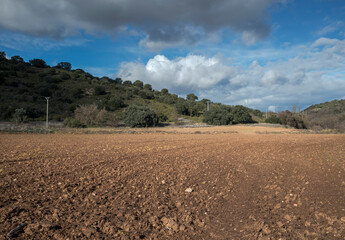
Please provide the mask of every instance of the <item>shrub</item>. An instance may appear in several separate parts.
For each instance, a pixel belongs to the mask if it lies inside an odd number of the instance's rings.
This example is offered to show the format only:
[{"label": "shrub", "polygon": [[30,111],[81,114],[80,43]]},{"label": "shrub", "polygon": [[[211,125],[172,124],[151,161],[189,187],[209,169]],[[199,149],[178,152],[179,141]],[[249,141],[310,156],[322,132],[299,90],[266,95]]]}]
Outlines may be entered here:
[{"label": "shrub", "polygon": [[90,105],[82,105],[76,108],[76,109],[74,113],[76,115],[73,117],[84,125],[88,127],[109,126],[115,126],[117,123],[115,115],[109,112],[104,109],[99,110],[96,104],[92,104]]},{"label": "shrub", "polygon": [[290,111],[281,111],[283,112],[279,112],[278,117],[280,120],[281,124],[293,127],[298,129],[302,129],[305,128],[305,125],[303,121],[301,116],[300,115],[295,113],[291,113]]},{"label": "shrub", "polygon": [[266,123],[279,124],[281,123],[279,118],[275,115],[272,115],[265,120]]},{"label": "shrub", "polygon": [[205,112],[203,116],[203,122],[204,122],[211,125],[227,125],[232,124],[233,118],[232,114],[231,113],[231,109],[232,108],[223,106],[224,107],[215,106],[214,107],[210,109],[210,111]]},{"label": "shrub", "polygon": [[29,60],[30,64],[35,67],[40,68],[42,68],[49,67],[47,66],[45,61],[41,59],[31,59],[33,60]]},{"label": "shrub", "polygon": [[13,122],[14,120],[16,124],[23,123],[21,122],[26,122],[27,120],[26,110],[22,108],[18,108],[20,109],[15,109],[15,111],[13,115]]},{"label": "shrub", "polygon": [[106,93],[105,88],[102,86],[96,86],[94,90],[94,94],[97,95],[105,95]]},{"label": "shrub", "polygon": [[178,114],[186,115],[190,115],[189,114],[188,104],[186,103],[187,102],[181,99],[179,99],[175,105],[175,107],[177,111]]},{"label": "shrub", "polygon": [[69,71],[70,71],[72,67],[71,63],[67,62],[61,62],[57,64],[56,67],[57,68],[63,69]]},{"label": "shrub", "polygon": [[63,80],[67,80],[71,78],[69,74],[64,72],[60,73],[60,78]]},{"label": "shrub", "polygon": [[233,117],[234,124],[235,123],[251,123],[253,122],[252,118],[250,114],[250,109],[240,105],[239,105],[232,107],[231,110]]},{"label": "shrub", "polygon": [[106,110],[114,111],[119,109],[123,107],[125,107],[124,101],[119,97],[115,96],[113,97],[111,97],[107,104],[106,108],[108,109]]},{"label": "shrub", "polygon": [[66,118],[63,123],[64,123],[65,126],[72,128],[84,128],[87,126],[80,121],[80,120],[73,118]]},{"label": "shrub", "polygon": [[144,86],[142,81],[138,80],[136,80],[133,84],[134,86],[139,88],[142,89],[143,89],[143,85]]},{"label": "shrub", "polygon": [[149,127],[156,126],[158,123],[158,118],[155,112],[149,108],[145,106],[131,105],[133,106],[130,106],[125,110],[123,114],[124,120],[126,125],[132,127]]}]

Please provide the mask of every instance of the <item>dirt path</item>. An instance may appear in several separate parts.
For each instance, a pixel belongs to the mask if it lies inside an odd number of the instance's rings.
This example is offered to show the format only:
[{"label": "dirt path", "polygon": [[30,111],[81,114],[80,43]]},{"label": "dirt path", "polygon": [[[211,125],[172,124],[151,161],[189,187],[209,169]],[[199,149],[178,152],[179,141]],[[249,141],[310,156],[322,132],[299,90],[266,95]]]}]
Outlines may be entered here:
[{"label": "dirt path", "polygon": [[4,238],[9,231],[21,223],[27,223],[17,239],[188,239],[344,239],[345,233],[345,135],[269,134],[255,134],[256,130],[248,130],[244,133],[234,133],[233,129],[225,128],[212,133],[213,129],[202,132],[194,130],[175,133],[158,133],[90,135],[78,134],[31,135],[27,134],[0,134],[0,235]]}]

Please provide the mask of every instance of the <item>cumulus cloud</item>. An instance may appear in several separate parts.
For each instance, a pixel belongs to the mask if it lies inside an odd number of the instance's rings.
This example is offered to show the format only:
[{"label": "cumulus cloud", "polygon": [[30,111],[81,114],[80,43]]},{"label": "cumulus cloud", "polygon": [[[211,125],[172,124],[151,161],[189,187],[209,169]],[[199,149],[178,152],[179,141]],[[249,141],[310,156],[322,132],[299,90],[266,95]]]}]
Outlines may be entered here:
[{"label": "cumulus cloud", "polygon": [[131,80],[140,79],[151,84],[157,88],[168,88],[173,92],[178,92],[181,94],[186,94],[191,92],[210,88],[216,85],[227,84],[232,77],[236,75],[237,69],[238,68],[229,66],[223,64],[220,58],[216,57],[208,58],[204,56],[194,55],[189,55],[184,58],[178,58],[171,60],[162,55],[158,55],[148,61],[145,65],[141,63],[123,63],[120,70],[117,75],[122,78]]},{"label": "cumulus cloud", "polygon": [[229,29],[242,34],[243,41],[249,45],[267,36],[270,30],[267,8],[276,3],[283,2],[283,0],[216,0],[212,1],[206,0],[167,0],[163,1],[149,0],[70,0],[51,1],[47,0],[1,0],[0,17],[0,29],[27,34],[34,36],[63,38],[83,32],[95,34],[100,33],[112,34],[128,26],[138,30],[146,37],[140,44],[149,48],[175,46],[182,42],[192,44],[199,41],[209,34],[225,29]]},{"label": "cumulus cloud", "polygon": [[194,91],[201,98],[206,98],[232,105],[239,104],[254,108],[267,109],[270,105],[281,110],[287,109],[294,104],[298,104],[303,108],[311,104],[330,100],[336,98],[342,98],[345,91],[345,40],[320,38],[309,46],[301,47],[295,56],[288,58],[284,61],[271,62],[264,64],[254,61],[247,66],[235,66],[218,57],[208,57],[197,55],[190,55],[170,60],[164,56],[158,55],[151,59],[146,64],[140,63],[123,63],[117,75],[125,79],[134,80],[139,79],[152,84],[157,90],[166,87],[173,92],[183,95]]}]

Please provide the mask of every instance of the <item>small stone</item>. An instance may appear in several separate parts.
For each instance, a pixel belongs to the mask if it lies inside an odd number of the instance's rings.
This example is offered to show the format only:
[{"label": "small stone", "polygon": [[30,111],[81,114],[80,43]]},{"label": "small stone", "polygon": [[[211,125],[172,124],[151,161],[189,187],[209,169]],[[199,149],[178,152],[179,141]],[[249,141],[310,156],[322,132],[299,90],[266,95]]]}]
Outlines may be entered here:
[{"label": "small stone", "polygon": [[290,215],[285,215],[284,217],[287,221],[291,221],[292,219]]},{"label": "small stone", "polygon": [[163,224],[164,224],[166,228],[170,230],[170,229],[175,232],[177,232],[179,230],[179,226],[173,219],[169,218],[163,217],[161,220]]},{"label": "small stone", "polygon": [[279,221],[280,222],[277,222],[278,227],[281,228],[284,224],[283,223]]},{"label": "small stone", "polygon": [[194,190],[193,189],[189,187],[189,188],[186,189],[185,192],[190,193]]},{"label": "small stone", "polygon": [[161,183],[164,184],[166,183],[165,180],[162,180]]}]

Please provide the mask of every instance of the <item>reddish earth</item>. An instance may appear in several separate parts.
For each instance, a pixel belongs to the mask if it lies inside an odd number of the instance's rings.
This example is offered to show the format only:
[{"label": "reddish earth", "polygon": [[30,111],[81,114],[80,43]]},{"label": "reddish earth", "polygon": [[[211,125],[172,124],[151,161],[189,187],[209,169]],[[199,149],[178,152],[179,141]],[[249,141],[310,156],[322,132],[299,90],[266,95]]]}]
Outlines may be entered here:
[{"label": "reddish earth", "polygon": [[345,233],[345,135],[317,134],[304,134],[285,129],[245,127],[243,126],[193,129],[135,130],[131,133],[101,134],[0,134],[0,237],[5,239],[11,230],[22,223],[26,223],[18,233],[17,239],[344,239]]}]

